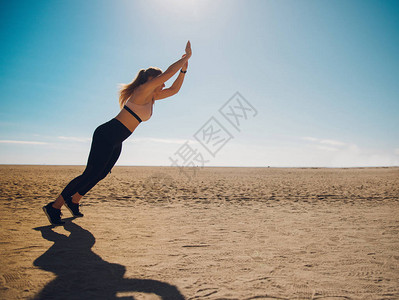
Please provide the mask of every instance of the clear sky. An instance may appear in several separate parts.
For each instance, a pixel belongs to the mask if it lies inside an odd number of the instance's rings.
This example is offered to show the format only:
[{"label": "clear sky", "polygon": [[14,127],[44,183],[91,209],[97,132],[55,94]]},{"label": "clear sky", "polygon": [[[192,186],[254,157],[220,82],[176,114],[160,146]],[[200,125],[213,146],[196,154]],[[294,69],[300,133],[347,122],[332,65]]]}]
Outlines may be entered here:
[{"label": "clear sky", "polygon": [[[197,0],[70,0],[66,1],[54,0],[15,1],[0,0],[0,164],[86,164],[92,133],[96,127],[118,114],[118,84],[130,82],[141,68],[156,66],[164,70],[183,55],[186,41],[191,40],[193,53],[181,91],[170,99],[156,101],[152,118],[140,125],[125,144],[118,165],[171,165],[171,158],[179,156],[184,147],[202,155],[208,165],[219,166],[336,167],[374,166],[399,166],[399,1],[339,1]],[[245,117],[242,113],[238,130],[218,111],[238,91],[254,109]],[[198,138],[210,119],[221,124],[227,137],[212,156]]]}]

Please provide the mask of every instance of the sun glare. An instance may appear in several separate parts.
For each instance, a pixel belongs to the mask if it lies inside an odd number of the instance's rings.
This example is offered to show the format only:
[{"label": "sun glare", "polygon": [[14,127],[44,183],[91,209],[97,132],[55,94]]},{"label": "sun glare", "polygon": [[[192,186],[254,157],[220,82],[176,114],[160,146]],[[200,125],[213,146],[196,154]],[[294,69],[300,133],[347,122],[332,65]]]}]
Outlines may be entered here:
[{"label": "sun glare", "polygon": [[210,5],[210,1],[206,0],[167,0],[169,1],[161,0],[153,0],[155,6],[167,13],[183,19],[199,20],[204,14],[206,10]]}]

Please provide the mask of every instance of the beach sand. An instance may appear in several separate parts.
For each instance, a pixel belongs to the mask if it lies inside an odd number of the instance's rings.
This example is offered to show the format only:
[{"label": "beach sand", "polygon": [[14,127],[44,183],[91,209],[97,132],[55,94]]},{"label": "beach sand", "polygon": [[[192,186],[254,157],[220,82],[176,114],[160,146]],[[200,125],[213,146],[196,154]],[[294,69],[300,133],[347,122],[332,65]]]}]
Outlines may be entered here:
[{"label": "beach sand", "polygon": [[0,299],[399,299],[399,168],[310,169],[260,168],[211,168],[197,169],[190,179],[179,168],[165,167],[117,167],[84,198],[82,209],[85,217],[73,219],[67,209],[63,208],[63,216],[67,221],[65,226],[50,227],[41,207],[55,198],[69,181],[81,173],[84,167],[78,166],[0,166]]}]

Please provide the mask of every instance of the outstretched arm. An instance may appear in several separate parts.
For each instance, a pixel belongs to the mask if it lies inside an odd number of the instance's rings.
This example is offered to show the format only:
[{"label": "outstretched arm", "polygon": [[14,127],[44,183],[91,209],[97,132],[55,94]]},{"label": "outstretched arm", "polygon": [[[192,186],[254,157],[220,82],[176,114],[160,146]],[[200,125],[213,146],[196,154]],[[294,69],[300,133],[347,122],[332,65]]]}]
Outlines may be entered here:
[{"label": "outstretched arm", "polygon": [[186,50],[185,48],[186,54],[182,58],[174,63],[170,66],[169,66],[167,70],[158,76],[150,80],[142,85],[143,90],[149,91],[151,92],[157,87],[161,85],[168,80],[185,65],[188,61],[192,54],[190,41],[188,41],[186,45]]},{"label": "outstretched arm", "polygon": [[[184,80],[185,74],[186,73],[181,73],[187,71],[188,63],[187,61],[183,66],[181,70],[182,72],[180,72],[178,76],[170,88],[164,89],[159,92],[160,93],[155,94],[155,100],[158,100],[166,98],[174,95],[178,93],[181,87]],[[187,55],[183,55],[183,59],[185,56]]]}]

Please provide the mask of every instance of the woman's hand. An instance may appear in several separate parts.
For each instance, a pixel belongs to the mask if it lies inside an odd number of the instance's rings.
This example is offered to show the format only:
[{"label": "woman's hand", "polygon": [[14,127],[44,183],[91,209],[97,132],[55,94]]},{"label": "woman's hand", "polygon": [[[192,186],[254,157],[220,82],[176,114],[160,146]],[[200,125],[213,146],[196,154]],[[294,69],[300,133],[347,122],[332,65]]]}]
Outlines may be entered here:
[{"label": "woman's hand", "polygon": [[[188,63],[188,61],[186,61],[186,62],[183,66],[181,70],[183,71],[187,71]],[[182,58],[186,57],[186,55],[185,53],[182,57]]]},{"label": "woman's hand", "polygon": [[[156,88],[163,84],[179,71],[179,69],[184,71],[187,69],[188,65],[188,60],[191,56],[192,54],[190,41],[188,41],[186,45],[186,54],[183,55],[183,57],[168,67],[165,72],[164,72],[148,81],[143,84],[142,85],[143,88],[148,94],[153,92]],[[180,76],[178,76],[179,79],[183,78]]]},{"label": "woman's hand", "polygon": [[191,44],[189,40],[186,45],[186,50],[185,48],[187,60],[188,59],[191,57],[192,53],[191,48]]}]

